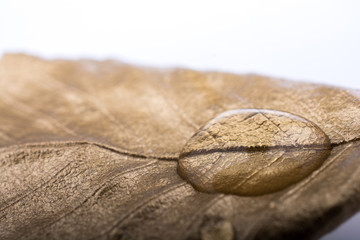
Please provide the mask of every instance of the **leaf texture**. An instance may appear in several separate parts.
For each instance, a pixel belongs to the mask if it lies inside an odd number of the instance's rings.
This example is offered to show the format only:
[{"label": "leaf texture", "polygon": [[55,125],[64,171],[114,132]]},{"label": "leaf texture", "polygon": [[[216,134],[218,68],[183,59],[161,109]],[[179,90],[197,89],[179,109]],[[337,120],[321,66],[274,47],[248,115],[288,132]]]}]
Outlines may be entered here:
[{"label": "leaf texture", "polygon": [[[360,142],[360,106],[359,91],[320,85],[292,82],[253,75],[238,75],[214,72],[200,72],[182,69],[172,70],[129,66],[115,61],[98,62],[89,60],[70,61],[60,60],[48,61],[25,55],[5,55],[0,64],[0,239],[206,239],[206,229],[215,229],[214,221],[222,220],[233,228],[223,228],[226,236],[242,239],[316,239],[339,224],[358,210],[360,201]],[[225,111],[245,108],[269,109],[291,113],[305,118],[316,124],[328,136],[332,146],[330,155],[321,166],[305,179],[278,192],[254,197],[244,197],[220,193],[210,194],[199,192],[177,174],[177,160],[187,141],[207,122]]]}]

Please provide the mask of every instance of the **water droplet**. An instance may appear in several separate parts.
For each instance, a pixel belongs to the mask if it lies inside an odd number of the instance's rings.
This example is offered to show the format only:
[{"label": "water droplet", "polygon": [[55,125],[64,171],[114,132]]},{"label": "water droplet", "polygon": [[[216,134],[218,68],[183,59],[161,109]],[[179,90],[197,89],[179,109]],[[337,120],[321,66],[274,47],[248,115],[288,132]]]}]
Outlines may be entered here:
[{"label": "water droplet", "polygon": [[283,189],[305,178],[320,166],[330,153],[330,141],[324,132],[312,122],[292,114],[273,110],[251,109],[241,109],[225,112],[209,122],[192,137],[185,145],[180,156],[178,171],[181,176],[189,181],[197,190],[212,193],[217,192],[249,196],[266,194]]}]

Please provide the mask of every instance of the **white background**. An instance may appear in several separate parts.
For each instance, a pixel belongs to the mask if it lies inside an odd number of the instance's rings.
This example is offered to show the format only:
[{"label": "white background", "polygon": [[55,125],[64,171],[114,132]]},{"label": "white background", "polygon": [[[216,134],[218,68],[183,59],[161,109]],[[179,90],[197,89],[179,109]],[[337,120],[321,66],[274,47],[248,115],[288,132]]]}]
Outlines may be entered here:
[{"label": "white background", "polygon": [[[163,67],[185,67],[203,70],[218,70],[239,73],[255,73],[296,80],[316,82],[360,89],[360,0],[253,0],[223,1],[185,0],[181,1],[149,0],[116,1],[104,0],[99,1],[71,0],[54,1],[46,0],[0,0],[0,55],[7,52],[23,52],[47,58],[87,58],[104,59],[111,58],[130,63]],[[332,235],[328,235],[324,239],[360,239],[360,214]]]}]

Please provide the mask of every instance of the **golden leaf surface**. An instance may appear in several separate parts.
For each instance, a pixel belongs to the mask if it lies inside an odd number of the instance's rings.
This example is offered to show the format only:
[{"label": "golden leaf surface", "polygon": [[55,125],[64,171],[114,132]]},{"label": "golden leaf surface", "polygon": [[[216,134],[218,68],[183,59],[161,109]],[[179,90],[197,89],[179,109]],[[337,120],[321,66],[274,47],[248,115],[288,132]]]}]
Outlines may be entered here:
[{"label": "golden leaf surface", "polygon": [[[136,67],[113,61],[100,62],[87,60],[72,61],[58,60],[48,61],[25,55],[5,55],[0,63],[0,239],[215,239],[217,235],[225,239],[316,239],[356,212],[360,201],[360,125],[360,91],[313,84],[300,83],[252,75],[238,75],[214,72],[200,72],[181,69],[173,70]],[[285,112],[309,120],[326,134],[331,145],[331,151],[320,167],[302,180],[276,192],[255,196],[242,196],[220,193],[209,194],[198,191],[178,175],[177,170],[179,157],[185,145],[202,126],[223,112],[237,109],[265,109]]]}]

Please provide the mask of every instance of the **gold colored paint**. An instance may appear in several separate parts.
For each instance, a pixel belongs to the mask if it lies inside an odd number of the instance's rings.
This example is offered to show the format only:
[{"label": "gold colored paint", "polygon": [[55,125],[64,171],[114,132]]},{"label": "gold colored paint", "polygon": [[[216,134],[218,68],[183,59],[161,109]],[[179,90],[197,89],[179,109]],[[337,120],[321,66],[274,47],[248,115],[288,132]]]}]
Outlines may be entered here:
[{"label": "gold colored paint", "polygon": [[241,109],[225,112],[209,122],[187,142],[183,150],[179,161],[178,170],[179,174],[186,179],[198,190],[211,193],[217,192],[241,195],[260,195],[274,192],[285,188],[305,178],[320,166],[330,153],[330,141],[324,132],[313,123],[303,118],[287,113],[278,111],[257,109]]},{"label": "gold colored paint", "polygon": [[[239,75],[217,72],[198,72],[184,69],[178,70],[148,68],[132,66],[115,61],[69,60],[46,60],[24,55],[4,55],[0,63],[0,239],[232,239],[302,239],[317,238],[355,213],[359,204],[360,160],[360,91],[315,84],[301,83],[254,75]],[[235,195],[205,194],[195,191],[177,175],[175,171],[180,152],[199,126],[214,117],[221,109],[250,108],[280,109],[285,112],[290,112],[314,122],[329,138],[332,146],[331,153],[317,170],[300,182],[269,197],[239,197]],[[238,142],[242,139],[234,135],[237,139],[228,149],[222,148],[221,159],[231,156],[231,150],[238,159],[240,151],[253,160],[259,159],[260,150],[267,150],[269,160],[281,147],[266,147],[248,148]],[[205,145],[214,146],[214,141],[205,134],[204,141],[192,138],[184,150],[182,159],[192,150],[206,149]],[[216,170],[216,174],[208,174],[213,192],[223,187],[212,183],[226,184],[225,180],[216,180],[226,175]],[[235,123],[244,130],[243,138],[250,143],[251,120],[261,121],[261,114],[244,124]],[[205,151],[203,155],[204,165],[217,155]],[[224,135],[214,135],[221,144],[231,135],[231,131]],[[289,146],[300,154],[306,149],[299,144],[297,148]],[[234,162],[234,170],[245,170],[233,159],[228,159]],[[253,138],[263,144],[269,141],[262,136]],[[242,188],[250,189],[244,182]],[[283,131],[286,126],[281,119]],[[319,217],[324,221],[319,226]],[[251,179],[260,176],[261,171]],[[267,181],[261,181],[265,188]],[[230,170],[229,175],[237,176]],[[291,129],[300,129],[292,125]]]}]

